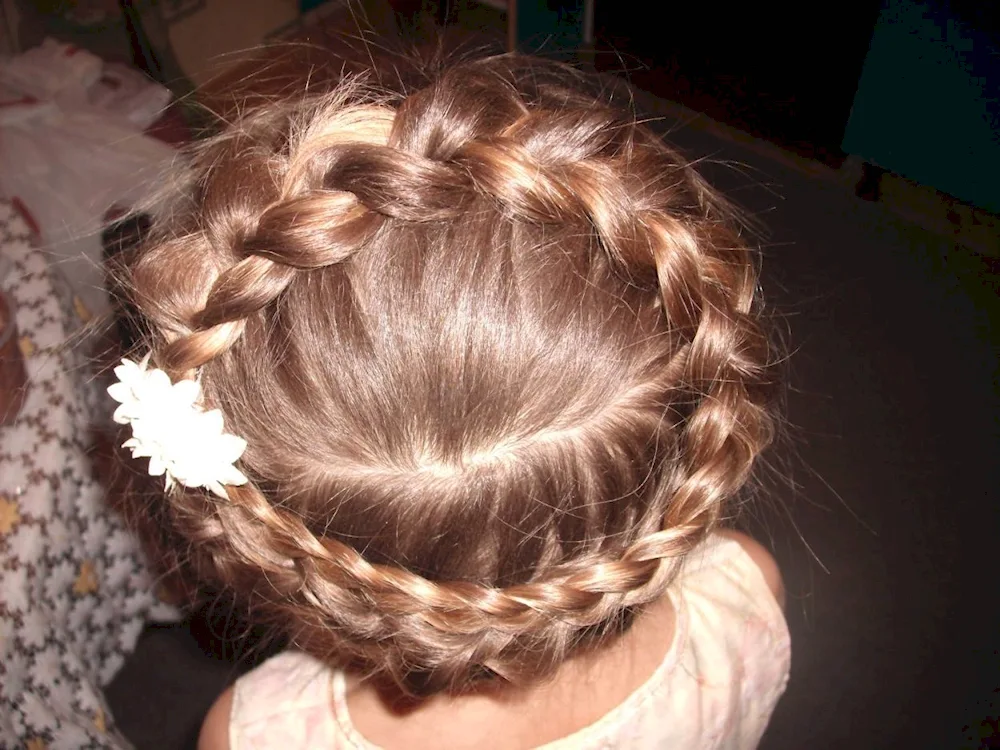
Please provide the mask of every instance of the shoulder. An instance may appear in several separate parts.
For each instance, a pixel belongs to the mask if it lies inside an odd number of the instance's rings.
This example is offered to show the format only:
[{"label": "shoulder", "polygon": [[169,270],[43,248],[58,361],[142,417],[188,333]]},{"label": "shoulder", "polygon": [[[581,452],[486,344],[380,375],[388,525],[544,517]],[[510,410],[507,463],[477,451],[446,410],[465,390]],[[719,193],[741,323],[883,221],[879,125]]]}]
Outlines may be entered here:
[{"label": "shoulder", "polygon": [[[791,637],[783,610],[784,593],[782,579],[777,563],[765,547],[744,534],[728,530],[715,532],[686,557],[671,594],[682,611],[681,625],[687,644],[721,665],[747,649],[761,655],[786,651]],[[748,639],[758,641],[751,646]]]},{"label": "shoulder", "polygon": [[669,687],[660,692],[678,714],[678,727],[688,727],[691,739],[681,745],[702,747],[713,729],[698,718],[710,718],[713,726],[726,727],[723,740],[710,743],[714,746],[755,747],[774,708],[787,686],[791,663],[791,637],[782,609],[783,585],[778,565],[765,547],[743,533],[719,529],[688,554],[670,595],[678,604],[678,652],[676,666],[668,675]]},{"label": "shoulder", "polygon": [[211,709],[203,726],[199,750],[215,750],[231,748],[339,747],[332,707],[333,703],[332,684],[336,673],[328,665],[302,652],[285,650],[239,678]]},{"label": "shoulder", "polygon": [[783,610],[785,604],[785,592],[783,579],[778,565],[771,552],[759,542],[746,534],[735,530],[726,529],[715,532],[718,536],[737,542],[759,569],[769,589]]},{"label": "shoulder", "polygon": [[229,750],[229,726],[234,694],[234,688],[230,687],[217,699],[208,712],[201,728],[198,740],[197,750]]}]

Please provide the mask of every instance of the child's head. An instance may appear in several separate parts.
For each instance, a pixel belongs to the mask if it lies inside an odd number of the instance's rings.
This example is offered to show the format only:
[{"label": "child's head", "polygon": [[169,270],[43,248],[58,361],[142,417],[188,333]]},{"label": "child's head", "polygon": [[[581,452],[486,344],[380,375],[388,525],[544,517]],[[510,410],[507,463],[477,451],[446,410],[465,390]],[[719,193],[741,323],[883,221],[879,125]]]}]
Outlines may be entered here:
[{"label": "child's head", "polygon": [[152,330],[153,360],[175,379],[200,376],[208,406],[222,410],[226,429],[249,442],[239,466],[251,481],[228,489],[228,499],[176,488],[169,493],[170,517],[198,564],[304,647],[424,693],[494,674],[513,679],[550,670],[578,645],[619,631],[635,608],[661,595],[680,558],[715,526],[770,436],[768,346],[757,320],[753,262],[712,190],[647,128],[576,89],[565,70],[521,58],[502,57],[460,64],[404,97],[348,82],[330,94],[276,102],[243,117],[196,150],[184,192],[132,270],[135,301]]}]

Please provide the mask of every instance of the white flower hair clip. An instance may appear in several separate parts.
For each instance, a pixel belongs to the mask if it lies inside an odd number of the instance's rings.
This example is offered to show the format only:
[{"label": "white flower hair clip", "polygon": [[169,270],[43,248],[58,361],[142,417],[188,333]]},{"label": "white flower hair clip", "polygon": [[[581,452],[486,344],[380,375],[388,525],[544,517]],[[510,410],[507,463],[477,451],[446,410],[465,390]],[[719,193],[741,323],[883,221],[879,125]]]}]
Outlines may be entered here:
[{"label": "white flower hair clip", "polygon": [[176,483],[189,488],[205,487],[219,497],[228,498],[225,485],[244,485],[248,478],[233,465],[242,455],[248,445],[244,439],[224,432],[223,414],[217,409],[207,411],[202,408],[200,382],[188,379],[174,384],[163,370],[148,367],[149,354],[140,363],[125,359],[114,371],[119,381],[108,388],[109,395],[120,403],[113,415],[114,422],[131,425],[132,437],[121,446],[130,449],[133,458],[149,457],[148,473],[152,476],[164,476],[167,491]]}]

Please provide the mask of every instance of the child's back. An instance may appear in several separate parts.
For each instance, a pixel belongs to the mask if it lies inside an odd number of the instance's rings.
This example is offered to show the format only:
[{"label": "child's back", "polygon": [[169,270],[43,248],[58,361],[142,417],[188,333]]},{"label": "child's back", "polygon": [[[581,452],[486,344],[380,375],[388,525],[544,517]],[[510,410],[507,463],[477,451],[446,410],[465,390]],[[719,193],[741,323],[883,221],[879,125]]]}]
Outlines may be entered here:
[{"label": "child's back", "polygon": [[[120,420],[133,422],[135,451],[175,483],[168,495],[173,530],[189,544],[197,572],[231,587],[254,611],[289,635],[297,647],[246,676],[213,710],[202,738],[204,747],[521,747],[748,747],[758,741],[789,670],[787,630],[766,578],[777,576],[757,547],[713,534],[771,435],[769,350],[758,321],[754,265],[714,193],[649,131],[568,85],[566,71],[516,57],[459,65],[408,96],[392,97],[347,84],[325,98],[271,104],[201,148],[170,220],[133,269],[136,303],[152,324],[153,361],[175,380],[198,377],[205,408],[218,409],[230,436],[184,444],[180,417],[156,415],[171,439],[158,438],[142,402],[147,390],[132,388]],[[189,434],[207,423],[201,415],[182,423]]]},{"label": "child's back", "polygon": [[412,750],[452,748],[595,750],[609,748],[746,748],[755,746],[788,679],[789,637],[775,595],[780,595],[780,579],[769,555],[748,538],[728,533],[710,539],[690,557],[685,570],[663,599],[649,606],[625,636],[601,651],[566,662],[551,680],[492,693],[431,698],[411,707],[395,704],[357,678],[330,669],[304,653],[285,652],[242,679],[216,703],[203,728],[201,748],[223,748],[405,748]]}]

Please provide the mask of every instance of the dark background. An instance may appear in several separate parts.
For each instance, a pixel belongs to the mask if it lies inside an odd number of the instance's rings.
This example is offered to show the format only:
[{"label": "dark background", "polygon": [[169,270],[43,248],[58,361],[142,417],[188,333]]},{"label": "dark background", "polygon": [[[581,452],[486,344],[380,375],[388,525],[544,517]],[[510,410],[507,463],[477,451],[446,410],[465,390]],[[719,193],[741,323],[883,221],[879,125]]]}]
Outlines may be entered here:
[{"label": "dark background", "polygon": [[635,85],[656,95],[679,102],[754,135],[771,140],[804,155],[835,164],[841,159],[840,144],[880,5],[879,1],[836,3],[737,3],[695,2],[671,3],[653,11],[660,19],[648,23],[637,17],[636,3],[596,1],[597,66],[606,71],[624,66]]}]

